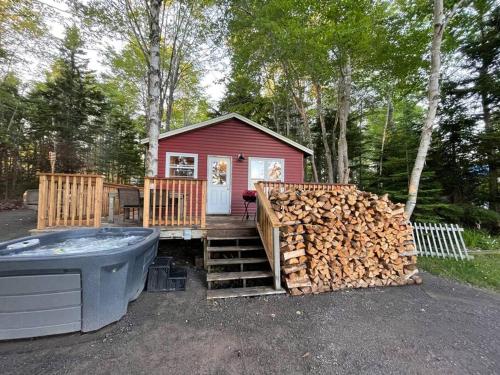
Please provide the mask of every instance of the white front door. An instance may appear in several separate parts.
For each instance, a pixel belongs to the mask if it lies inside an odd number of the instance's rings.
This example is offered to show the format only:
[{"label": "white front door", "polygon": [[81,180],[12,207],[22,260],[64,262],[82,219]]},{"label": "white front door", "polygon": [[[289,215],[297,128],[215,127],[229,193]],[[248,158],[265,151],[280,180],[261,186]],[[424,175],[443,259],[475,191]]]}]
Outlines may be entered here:
[{"label": "white front door", "polygon": [[208,156],[208,170],[207,177],[208,175],[207,188],[207,214],[230,214],[231,200],[231,157]]}]

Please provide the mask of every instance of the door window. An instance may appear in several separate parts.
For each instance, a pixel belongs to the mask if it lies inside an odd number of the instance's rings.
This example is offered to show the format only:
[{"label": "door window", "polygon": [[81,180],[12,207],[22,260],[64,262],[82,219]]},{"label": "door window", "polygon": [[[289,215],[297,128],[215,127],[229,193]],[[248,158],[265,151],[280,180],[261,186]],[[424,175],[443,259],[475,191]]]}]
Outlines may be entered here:
[{"label": "door window", "polygon": [[211,181],[212,185],[225,186],[227,185],[227,168],[228,166],[226,161],[224,160],[218,160],[216,161],[212,161],[211,166]]}]

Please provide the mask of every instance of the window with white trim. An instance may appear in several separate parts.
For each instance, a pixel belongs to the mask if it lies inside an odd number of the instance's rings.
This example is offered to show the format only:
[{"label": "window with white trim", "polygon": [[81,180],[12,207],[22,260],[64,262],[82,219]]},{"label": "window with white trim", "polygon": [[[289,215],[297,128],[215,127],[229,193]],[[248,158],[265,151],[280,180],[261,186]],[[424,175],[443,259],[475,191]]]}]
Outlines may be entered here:
[{"label": "window with white trim", "polygon": [[167,152],[166,155],[166,177],[176,177],[193,178],[197,178],[198,174],[198,155],[196,154],[185,153]]},{"label": "window with white trim", "polygon": [[255,189],[254,184],[259,181],[284,181],[284,159],[266,158],[249,157],[248,168],[248,187],[251,191]]}]

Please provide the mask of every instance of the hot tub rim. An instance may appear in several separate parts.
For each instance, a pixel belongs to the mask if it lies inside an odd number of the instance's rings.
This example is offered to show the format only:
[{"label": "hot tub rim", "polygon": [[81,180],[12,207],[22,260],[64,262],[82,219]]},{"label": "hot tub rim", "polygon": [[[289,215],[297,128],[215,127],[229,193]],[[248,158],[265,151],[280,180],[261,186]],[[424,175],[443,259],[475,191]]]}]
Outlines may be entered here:
[{"label": "hot tub rim", "polygon": [[118,255],[121,253],[129,253],[142,247],[145,243],[154,242],[160,235],[160,228],[134,228],[133,230],[145,231],[150,231],[152,232],[136,243],[112,249],[68,254],[39,255],[2,255],[2,247],[19,242],[32,239],[54,236],[63,234],[69,232],[79,232],[96,233],[96,231],[108,230],[110,232],[118,231],[125,229],[130,229],[130,227],[114,227],[112,228],[87,228],[71,229],[31,236],[22,237],[20,238],[3,242],[0,242],[0,262],[12,262],[37,261],[48,261],[58,259],[73,259],[93,257],[97,258],[102,257],[106,257],[112,255]]}]

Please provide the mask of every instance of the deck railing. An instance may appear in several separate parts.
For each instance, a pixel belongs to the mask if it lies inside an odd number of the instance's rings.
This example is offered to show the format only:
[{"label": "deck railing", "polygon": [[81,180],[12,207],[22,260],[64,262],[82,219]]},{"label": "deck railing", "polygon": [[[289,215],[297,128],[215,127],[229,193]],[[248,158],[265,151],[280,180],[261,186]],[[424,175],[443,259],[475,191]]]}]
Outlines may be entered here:
[{"label": "deck railing", "polygon": [[278,182],[262,181],[255,184],[255,189],[257,193],[257,228],[262,241],[269,261],[274,274],[275,289],[281,289],[280,272],[280,230],[282,226],[270,204],[269,198],[272,192],[277,190],[281,192],[292,190],[300,189],[316,191],[318,190],[331,191],[337,191],[347,186],[355,186],[348,184],[330,184],[308,183],[290,183]]},{"label": "deck railing", "polygon": [[316,183],[291,183],[279,182],[263,181],[259,183],[268,198],[273,190],[278,190],[281,192],[289,190],[301,189],[306,190],[315,191],[319,190],[330,191],[337,191],[345,187],[351,187],[356,185],[350,184],[338,184]]},{"label": "deck railing", "polygon": [[164,226],[189,227],[198,226],[202,228],[206,227],[206,180],[199,179],[146,177],[144,181],[143,227],[156,226]]},{"label": "deck railing", "polygon": [[255,184],[255,189],[257,193],[257,228],[263,244],[269,262],[274,275],[274,289],[281,289],[280,272],[280,230],[281,224],[270,204],[268,196],[264,190],[264,183],[260,182]]},{"label": "deck railing", "polygon": [[103,177],[99,175],[79,174],[39,173],[39,191],[38,208],[37,229],[43,229],[47,227],[68,226],[88,226],[99,227],[101,223],[103,195]]}]

